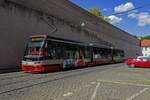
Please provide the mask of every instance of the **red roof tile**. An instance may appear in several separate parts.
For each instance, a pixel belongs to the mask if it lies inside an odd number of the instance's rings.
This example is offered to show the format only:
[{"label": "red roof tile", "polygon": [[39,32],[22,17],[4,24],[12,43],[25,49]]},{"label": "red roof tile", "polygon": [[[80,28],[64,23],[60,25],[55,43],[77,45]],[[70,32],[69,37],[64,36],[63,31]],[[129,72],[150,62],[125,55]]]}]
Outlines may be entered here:
[{"label": "red roof tile", "polygon": [[149,46],[150,48],[150,40],[144,39],[145,40],[141,40],[141,45],[142,47]]}]

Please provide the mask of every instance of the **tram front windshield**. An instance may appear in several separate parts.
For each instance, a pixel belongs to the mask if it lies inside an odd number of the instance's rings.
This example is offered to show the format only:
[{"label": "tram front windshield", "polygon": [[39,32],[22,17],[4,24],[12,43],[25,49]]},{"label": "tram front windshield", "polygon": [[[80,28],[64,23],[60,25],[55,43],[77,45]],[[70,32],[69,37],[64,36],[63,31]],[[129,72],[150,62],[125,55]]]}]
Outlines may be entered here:
[{"label": "tram front windshield", "polygon": [[45,50],[43,48],[45,43],[44,40],[42,40],[34,41],[30,40],[27,45],[27,46],[24,57],[23,58],[24,61],[38,61],[43,59],[43,56],[47,54],[48,53],[43,51]]}]

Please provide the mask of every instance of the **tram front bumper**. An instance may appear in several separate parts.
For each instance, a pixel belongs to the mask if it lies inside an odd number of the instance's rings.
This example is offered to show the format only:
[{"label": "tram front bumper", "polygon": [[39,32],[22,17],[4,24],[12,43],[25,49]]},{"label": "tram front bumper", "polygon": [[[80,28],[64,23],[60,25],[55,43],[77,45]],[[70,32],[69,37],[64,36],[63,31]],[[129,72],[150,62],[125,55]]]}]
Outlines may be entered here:
[{"label": "tram front bumper", "polygon": [[36,72],[44,72],[44,67],[41,65],[22,65],[21,67],[23,71],[27,71]]}]

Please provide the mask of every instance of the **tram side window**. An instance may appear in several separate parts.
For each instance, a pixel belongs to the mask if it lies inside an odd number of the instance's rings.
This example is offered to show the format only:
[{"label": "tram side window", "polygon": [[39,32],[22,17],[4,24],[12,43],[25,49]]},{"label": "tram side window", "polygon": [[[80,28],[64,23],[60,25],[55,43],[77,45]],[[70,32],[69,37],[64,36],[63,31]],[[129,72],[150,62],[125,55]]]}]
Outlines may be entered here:
[{"label": "tram side window", "polygon": [[119,57],[119,53],[118,50],[114,50],[113,53],[114,58],[115,57]]},{"label": "tram side window", "polygon": [[48,49],[46,49],[48,53],[50,59],[59,59],[63,58],[63,53],[64,55],[63,50],[63,48],[61,44],[61,43],[56,42],[52,41],[47,41],[47,45],[46,43],[47,47],[46,48]]},{"label": "tram side window", "polygon": [[102,57],[100,52],[102,51],[98,48],[94,48],[94,52],[93,57],[95,59],[101,59]]},{"label": "tram side window", "polygon": [[85,57],[84,51],[80,49],[78,50],[76,50],[75,55],[75,59],[84,59]]},{"label": "tram side window", "polygon": [[106,59],[111,58],[111,49],[109,49],[101,48],[101,52],[100,53],[102,57],[102,59]]},{"label": "tram side window", "polygon": [[65,43],[63,44],[64,50],[64,58],[67,59],[74,59],[75,58],[76,46],[73,44]]},{"label": "tram side window", "polygon": [[124,57],[124,52],[123,51],[119,51],[119,55],[120,57]]},{"label": "tram side window", "polygon": [[91,54],[90,47],[85,47],[85,53],[84,57],[87,59],[91,59]]},{"label": "tram side window", "polygon": [[120,53],[121,57],[124,57],[124,51],[120,51],[122,52]]},{"label": "tram side window", "polygon": [[85,57],[85,50],[84,46],[76,45],[75,55],[75,59],[84,59]]},{"label": "tram side window", "polygon": [[68,44],[64,44],[65,52],[66,57],[64,58],[69,59],[84,59],[85,55],[84,52],[84,48],[81,46],[76,44],[72,44],[66,43]]},{"label": "tram side window", "polygon": [[120,57],[118,58],[124,57],[124,52],[120,50],[114,50],[113,53],[114,51],[113,55],[114,53],[114,57]]},{"label": "tram side window", "polygon": [[75,59],[79,59],[80,57],[80,55],[79,50],[76,50],[75,53]]}]

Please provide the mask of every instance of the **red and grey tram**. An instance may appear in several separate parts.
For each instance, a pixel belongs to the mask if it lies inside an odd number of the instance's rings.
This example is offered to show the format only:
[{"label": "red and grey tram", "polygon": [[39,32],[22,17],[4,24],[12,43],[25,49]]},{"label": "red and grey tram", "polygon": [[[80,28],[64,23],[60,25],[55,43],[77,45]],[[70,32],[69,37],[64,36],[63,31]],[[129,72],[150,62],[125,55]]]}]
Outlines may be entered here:
[{"label": "red and grey tram", "polygon": [[43,72],[48,71],[52,71],[64,69],[91,66],[103,64],[107,64],[112,63],[119,62],[123,61],[124,57],[124,52],[123,50],[107,48],[92,45],[88,45],[88,44],[76,41],[63,39],[60,38],[52,37],[45,35],[35,35],[31,36],[28,42],[22,62],[21,67],[23,71]]}]

